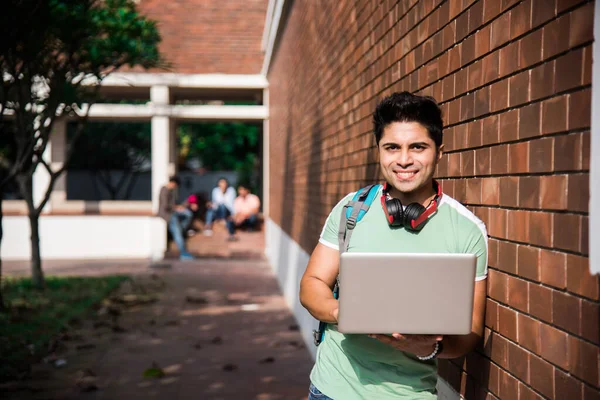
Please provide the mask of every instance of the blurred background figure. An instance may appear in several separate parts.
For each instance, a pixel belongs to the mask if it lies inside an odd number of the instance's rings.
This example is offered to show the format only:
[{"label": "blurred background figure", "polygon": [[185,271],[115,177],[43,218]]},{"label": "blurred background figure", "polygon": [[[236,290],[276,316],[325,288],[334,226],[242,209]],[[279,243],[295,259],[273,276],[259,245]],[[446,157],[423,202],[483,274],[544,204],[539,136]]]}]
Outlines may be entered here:
[{"label": "blurred background figure", "polygon": [[205,235],[209,236],[213,235],[212,226],[215,220],[225,220],[229,234],[228,240],[232,241],[236,240],[235,233],[235,227],[232,218],[234,211],[234,203],[236,195],[235,189],[229,185],[227,178],[220,178],[216,187],[212,190],[211,201],[207,203],[206,222],[204,230]]},{"label": "blurred background figure", "polygon": [[192,204],[190,209],[185,205],[177,205],[177,189],[180,184],[180,179],[176,176],[172,176],[167,184],[161,188],[159,198],[159,206],[158,215],[167,222],[169,231],[178,248],[181,260],[192,260],[194,258],[187,250],[183,232],[188,227],[192,220],[193,216],[193,208],[197,209],[197,205]]},{"label": "blurred background figure", "polygon": [[256,230],[258,220],[258,216],[260,208],[260,200],[257,195],[250,193],[250,189],[243,185],[238,185],[238,196],[234,202],[234,208],[235,212],[233,218],[235,227],[241,227],[245,228],[249,231],[253,231]]}]

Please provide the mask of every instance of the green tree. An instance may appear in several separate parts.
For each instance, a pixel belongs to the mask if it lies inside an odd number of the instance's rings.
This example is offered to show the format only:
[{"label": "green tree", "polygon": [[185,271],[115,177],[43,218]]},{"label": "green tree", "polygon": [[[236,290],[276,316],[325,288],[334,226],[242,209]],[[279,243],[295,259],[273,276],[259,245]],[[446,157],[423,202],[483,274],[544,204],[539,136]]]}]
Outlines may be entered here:
[{"label": "green tree", "polygon": [[[3,2],[0,17],[0,74],[0,134],[15,136],[14,160],[0,181],[0,193],[5,184],[14,178],[27,205],[31,231],[32,258],[31,262],[32,280],[38,288],[44,286],[39,244],[39,216],[48,199],[57,179],[63,172],[73,152],[73,146],[68,146],[65,166],[55,171],[42,157],[57,118],[71,118],[77,120],[78,128],[74,140],[82,133],[91,106],[96,100],[99,84],[110,73],[125,65],[147,68],[165,66],[157,48],[160,38],[156,23],[140,15],[133,0],[10,0]],[[35,205],[32,192],[32,177],[38,167],[44,168],[50,174],[50,183],[41,202]],[[10,124],[3,123],[8,116],[15,121]]]},{"label": "green tree", "polygon": [[202,124],[183,124],[179,126],[178,133],[180,152],[181,157],[186,160],[197,158],[201,160],[203,167],[209,170],[235,170],[238,174],[239,182],[249,186],[255,192],[258,188],[253,175],[259,159],[260,132],[256,125],[240,123],[204,123]]}]

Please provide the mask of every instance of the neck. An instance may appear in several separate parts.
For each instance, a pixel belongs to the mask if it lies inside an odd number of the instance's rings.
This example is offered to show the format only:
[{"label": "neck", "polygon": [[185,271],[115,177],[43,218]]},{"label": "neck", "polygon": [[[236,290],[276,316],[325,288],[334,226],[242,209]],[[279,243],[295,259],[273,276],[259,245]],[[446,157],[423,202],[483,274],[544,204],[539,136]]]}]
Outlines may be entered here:
[{"label": "neck", "polygon": [[429,183],[418,189],[412,192],[400,192],[394,187],[388,192],[390,196],[394,198],[398,198],[404,206],[405,206],[411,203],[419,203],[426,207],[428,206],[435,196],[437,194],[433,187],[433,183],[431,180]]}]

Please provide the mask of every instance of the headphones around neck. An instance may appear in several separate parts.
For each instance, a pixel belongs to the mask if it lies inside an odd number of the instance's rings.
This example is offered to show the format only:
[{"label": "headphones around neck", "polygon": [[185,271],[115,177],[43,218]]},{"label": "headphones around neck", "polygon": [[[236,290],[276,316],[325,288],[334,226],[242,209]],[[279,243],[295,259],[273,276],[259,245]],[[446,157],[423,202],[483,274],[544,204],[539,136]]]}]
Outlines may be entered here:
[{"label": "headphones around neck", "polygon": [[403,227],[408,230],[413,231],[420,231],[430,216],[437,211],[437,207],[442,194],[441,186],[433,179],[433,186],[436,193],[434,197],[426,208],[421,203],[410,203],[404,208],[399,199],[390,197],[388,193],[389,185],[387,182],[384,184],[381,199],[382,206],[389,224],[395,227]]}]

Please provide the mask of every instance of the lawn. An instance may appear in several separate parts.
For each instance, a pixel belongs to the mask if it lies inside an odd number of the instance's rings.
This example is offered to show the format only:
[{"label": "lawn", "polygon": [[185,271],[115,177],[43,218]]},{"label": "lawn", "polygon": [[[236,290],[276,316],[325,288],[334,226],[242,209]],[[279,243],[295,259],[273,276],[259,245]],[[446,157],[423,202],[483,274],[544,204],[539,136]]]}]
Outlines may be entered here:
[{"label": "lawn", "polygon": [[70,324],[81,319],[90,313],[92,308],[119,286],[128,277],[122,276],[109,276],[105,277],[47,277],[45,290],[35,290],[29,278],[4,278],[2,285],[5,302],[9,310],[5,313],[0,312],[0,382],[17,378],[29,369],[29,365],[47,354],[48,346],[52,339],[67,331]]}]

